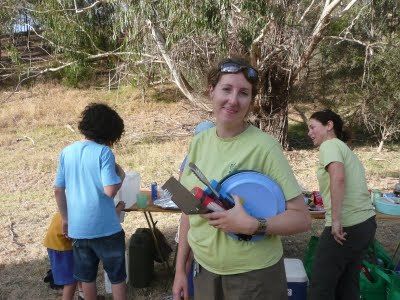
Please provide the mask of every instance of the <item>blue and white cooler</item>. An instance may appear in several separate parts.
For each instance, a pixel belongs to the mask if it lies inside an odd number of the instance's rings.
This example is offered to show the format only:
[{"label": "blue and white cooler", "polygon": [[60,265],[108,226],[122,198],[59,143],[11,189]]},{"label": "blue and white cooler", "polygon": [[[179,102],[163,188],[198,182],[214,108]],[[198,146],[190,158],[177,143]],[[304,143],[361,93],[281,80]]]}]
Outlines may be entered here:
[{"label": "blue and white cooler", "polygon": [[284,262],[287,281],[288,287],[288,300],[307,300],[307,292],[308,278],[305,271],[304,265],[300,259],[288,258],[284,258]]}]

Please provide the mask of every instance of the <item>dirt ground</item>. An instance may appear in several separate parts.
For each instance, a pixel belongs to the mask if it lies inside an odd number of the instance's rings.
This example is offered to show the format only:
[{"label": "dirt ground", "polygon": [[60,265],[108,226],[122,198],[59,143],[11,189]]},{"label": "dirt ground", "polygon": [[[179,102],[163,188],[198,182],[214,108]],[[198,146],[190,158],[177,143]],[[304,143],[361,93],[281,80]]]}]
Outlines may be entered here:
[{"label": "dirt ground", "polygon": [[[102,100],[115,107],[124,119],[126,130],[124,137],[114,150],[118,161],[124,169],[140,172],[142,188],[148,188],[153,181],[163,183],[172,175],[176,176],[178,167],[187,150],[192,129],[201,120],[211,117],[177,101],[181,96],[168,90],[158,91],[158,96],[165,96],[168,101],[143,101],[141,95],[129,89],[120,91],[74,90],[52,85],[41,85],[22,91],[9,98],[9,91],[0,92],[0,104],[0,185],[1,189],[0,202],[0,299],[59,299],[59,292],[50,289],[42,280],[49,268],[46,250],[41,243],[56,206],[52,186],[59,151],[68,144],[81,138],[77,131],[76,122],[80,112],[87,103]],[[400,162],[399,145],[391,145],[378,155],[372,145],[361,145],[354,149],[365,166],[369,187],[389,191],[398,180]],[[285,153],[300,184],[309,191],[318,189],[315,171],[317,153],[316,149],[299,148]],[[168,299],[171,294],[172,277],[161,264],[156,263],[156,276],[150,287],[141,289],[129,289],[130,299]],[[311,232],[283,238],[285,257],[302,258],[310,236],[319,233],[323,227],[323,220],[314,220]],[[377,238],[392,255],[400,240],[398,223],[378,221]],[[174,239],[180,214],[153,214],[158,226],[175,250]],[[131,212],[126,215],[123,225],[128,240],[136,229],[148,226],[141,212]],[[99,270],[98,282],[99,294],[105,295],[102,270]],[[173,259],[173,253],[170,258],[170,265]]]}]

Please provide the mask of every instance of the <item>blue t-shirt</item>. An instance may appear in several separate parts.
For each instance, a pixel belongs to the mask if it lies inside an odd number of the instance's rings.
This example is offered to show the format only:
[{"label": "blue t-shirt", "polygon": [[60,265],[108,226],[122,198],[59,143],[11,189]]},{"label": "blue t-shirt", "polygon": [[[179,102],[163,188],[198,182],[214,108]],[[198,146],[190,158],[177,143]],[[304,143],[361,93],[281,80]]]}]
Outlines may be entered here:
[{"label": "blue t-shirt", "polygon": [[72,144],[63,149],[60,156],[55,183],[55,187],[66,189],[67,206],[68,216],[68,234],[71,238],[82,239],[89,239],[111,235],[122,230],[119,219],[116,212],[113,199],[107,196],[104,192],[104,186],[119,184],[121,181],[120,177],[116,174],[115,165],[115,158],[110,148],[92,141],[80,141]]}]

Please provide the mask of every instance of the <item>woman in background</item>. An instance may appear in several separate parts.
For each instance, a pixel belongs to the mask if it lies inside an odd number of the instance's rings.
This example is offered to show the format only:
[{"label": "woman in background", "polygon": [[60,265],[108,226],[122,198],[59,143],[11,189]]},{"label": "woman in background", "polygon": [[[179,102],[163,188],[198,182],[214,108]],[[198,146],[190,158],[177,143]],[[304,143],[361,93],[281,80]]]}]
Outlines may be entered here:
[{"label": "woman in background", "polygon": [[343,122],[339,115],[328,109],[313,113],[310,119],[308,134],[315,146],[319,146],[319,160],[317,174],[320,190],[326,212],[325,217],[326,222],[324,230],[320,238],[313,266],[311,286],[308,298],[312,300],[347,299],[359,299],[359,267],[363,254],[374,239],[376,228],[375,213],[372,205],[367,187],[364,168],[358,158],[345,143],[349,137],[343,129]]}]

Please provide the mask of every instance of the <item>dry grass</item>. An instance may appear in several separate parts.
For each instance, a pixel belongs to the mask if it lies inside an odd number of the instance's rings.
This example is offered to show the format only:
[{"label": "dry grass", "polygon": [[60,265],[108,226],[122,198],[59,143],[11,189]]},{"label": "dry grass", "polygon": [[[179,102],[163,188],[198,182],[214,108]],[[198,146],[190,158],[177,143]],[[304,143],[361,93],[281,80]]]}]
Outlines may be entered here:
[{"label": "dry grass", "polygon": [[[48,84],[42,84],[15,94],[6,101],[0,101],[0,146],[1,156],[0,165],[1,201],[0,216],[0,299],[54,299],[58,297],[58,293],[51,290],[41,281],[48,268],[46,249],[42,245],[42,240],[52,215],[57,209],[52,193],[52,186],[58,154],[63,147],[82,137],[78,134],[76,124],[81,111],[88,102],[103,101],[115,107],[124,119],[126,128],[125,135],[115,149],[117,160],[125,169],[138,171],[141,175],[142,187],[148,187],[153,180],[162,184],[170,175],[176,175],[178,166],[183,158],[190,140],[191,131],[198,121],[208,117],[175,100],[179,100],[182,96],[169,87],[164,87],[150,92],[149,100],[143,102],[141,94],[130,88],[124,88],[118,91],[76,90]],[[378,155],[374,149],[366,146],[355,149],[366,167],[370,187],[388,190],[393,187],[399,175],[400,158],[398,144]],[[286,153],[297,177],[303,186],[309,190],[317,190],[315,166],[317,158],[317,150],[297,150]],[[157,264],[157,278],[149,288],[129,291],[132,299],[161,299],[170,294],[171,279],[161,265]],[[285,237],[284,242],[286,255],[301,257],[311,232],[292,237]],[[179,214],[154,214],[159,227],[172,243],[179,217]],[[378,237],[392,252],[400,238],[399,234],[394,226],[389,223],[381,227],[378,232]],[[139,213],[128,213],[123,225],[128,237],[138,228],[147,226],[144,217]],[[98,281],[100,292],[104,293],[101,271]],[[321,227],[323,222],[315,222],[313,231],[318,231]],[[9,92],[0,92],[0,99],[5,99]]]}]

